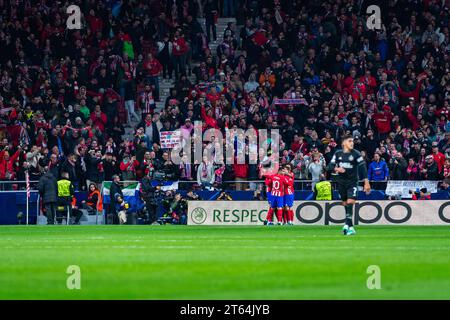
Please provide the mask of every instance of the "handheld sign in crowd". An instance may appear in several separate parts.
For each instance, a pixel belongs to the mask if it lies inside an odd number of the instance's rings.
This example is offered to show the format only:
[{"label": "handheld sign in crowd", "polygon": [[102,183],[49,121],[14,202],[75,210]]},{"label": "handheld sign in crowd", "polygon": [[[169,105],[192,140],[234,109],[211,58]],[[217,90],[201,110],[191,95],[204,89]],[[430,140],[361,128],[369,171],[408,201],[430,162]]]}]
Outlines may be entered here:
[{"label": "handheld sign in crowd", "polygon": [[176,130],[174,131],[164,131],[160,132],[160,138],[161,148],[166,149],[171,149],[180,146],[181,140],[181,132],[180,130]]},{"label": "handheld sign in crowd", "polygon": [[296,99],[274,99],[273,102],[276,105],[308,105],[308,102],[303,98],[298,98]]}]

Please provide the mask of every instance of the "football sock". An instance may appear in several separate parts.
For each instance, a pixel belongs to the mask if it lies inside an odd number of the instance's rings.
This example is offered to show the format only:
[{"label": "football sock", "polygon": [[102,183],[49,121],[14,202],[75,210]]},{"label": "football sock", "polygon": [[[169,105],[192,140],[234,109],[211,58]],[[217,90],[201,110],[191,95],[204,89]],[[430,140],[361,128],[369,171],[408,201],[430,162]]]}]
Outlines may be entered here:
[{"label": "football sock", "polygon": [[266,220],[270,222],[273,222],[273,216],[274,210],[273,208],[269,208],[267,215]]},{"label": "football sock", "polygon": [[289,214],[288,209],[285,208],[283,211],[283,223],[287,223],[289,220]]},{"label": "football sock", "polygon": [[278,222],[282,222],[283,213],[283,209],[277,209],[277,212],[276,213]]},{"label": "football sock", "polygon": [[345,207],[346,218],[345,221],[346,225],[348,225],[350,227],[354,226],[353,225],[352,219],[353,215],[353,204],[347,204]]}]

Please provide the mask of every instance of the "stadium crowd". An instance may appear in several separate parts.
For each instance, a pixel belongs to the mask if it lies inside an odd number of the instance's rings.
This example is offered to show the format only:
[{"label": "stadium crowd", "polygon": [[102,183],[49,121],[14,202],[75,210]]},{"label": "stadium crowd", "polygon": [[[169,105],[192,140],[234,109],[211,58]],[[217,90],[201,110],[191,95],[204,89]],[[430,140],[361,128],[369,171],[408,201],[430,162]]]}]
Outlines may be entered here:
[{"label": "stadium crowd", "polygon": [[[67,172],[76,189],[85,190],[92,183],[112,180],[113,174],[121,174],[123,180],[140,179],[149,174],[166,173],[173,180],[195,181],[203,185],[213,185],[230,180],[243,181],[261,179],[260,164],[219,165],[206,158],[200,163],[175,165],[160,144],[159,132],[179,129],[188,137],[192,134],[194,121],[203,121],[203,129],[279,129],[281,133],[280,161],[293,164],[296,179],[320,180],[343,134],[352,134],[367,163],[370,180],[440,180],[450,177],[450,59],[449,9],[446,1],[428,0],[389,0],[381,7],[382,28],[374,31],[367,28],[366,1],[346,0],[327,1],[273,0],[201,0],[45,1],[4,1],[0,2],[0,181],[24,180],[24,170],[29,170],[31,180],[38,180],[46,165],[58,179],[61,172]],[[81,31],[66,29],[66,8],[70,3],[79,5],[83,14]],[[210,44],[217,39],[216,25],[218,17],[237,17],[237,23],[229,23],[215,53],[210,51]],[[175,79],[174,86],[161,109],[155,108],[160,96],[160,82]],[[126,126],[134,129],[134,139],[124,139]],[[205,18],[205,26],[200,23],[199,18]]]}]

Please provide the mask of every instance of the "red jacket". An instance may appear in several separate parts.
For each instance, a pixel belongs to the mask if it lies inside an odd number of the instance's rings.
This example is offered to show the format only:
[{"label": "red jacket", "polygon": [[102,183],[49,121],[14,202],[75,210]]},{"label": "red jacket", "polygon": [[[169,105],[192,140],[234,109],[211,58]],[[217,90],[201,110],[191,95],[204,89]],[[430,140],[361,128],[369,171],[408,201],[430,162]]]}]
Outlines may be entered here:
[{"label": "red jacket", "polygon": [[[14,164],[19,156],[21,151],[17,150],[7,161],[5,158],[5,151],[0,152],[0,180],[14,180],[16,173],[14,169]],[[7,179],[6,174],[8,172],[10,176]]]},{"label": "red jacket", "polygon": [[150,60],[147,60],[145,63],[145,67],[148,73],[148,75],[153,76],[158,76],[162,69],[162,65],[161,64],[157,59],[153,58],[150,62]]},{"label": "red jacket", "polygon": [[378,113],[373,115],[372,117],[374,121],[379,133],[389,133],[391,130],[392,113],[386,112],[382,113]]},{"label": "red jacket", "polygon": [[107,122],[107,117],[105,113],[101,112],[100,117],[97,117],[94,111],[93,113],[91,113],[90,117],[93,123],[92,127],[98,126],[101,132],[102,130],[102,133],[105,129],[105,126]]},{"label": "red jacket", "polygon": [[184,38],[178,38],[178,39],[172,41],[173,45],[172,54],[175,56],[180,56],[184,54],[188,51],[188,48]]}]

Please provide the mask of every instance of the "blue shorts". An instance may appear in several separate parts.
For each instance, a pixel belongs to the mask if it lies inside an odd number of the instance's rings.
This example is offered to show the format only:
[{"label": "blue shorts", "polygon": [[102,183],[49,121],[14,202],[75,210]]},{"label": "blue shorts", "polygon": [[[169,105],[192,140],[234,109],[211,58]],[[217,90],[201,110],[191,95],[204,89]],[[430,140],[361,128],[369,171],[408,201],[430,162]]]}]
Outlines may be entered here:
[{"label": "blue shorts", "polygon": [[283,199],[284,205],[289,207],[293,207],[294,201],[294,194],[290,195],[284,195]]},{"label": "blue shorts", "polygon": [[270,207],[273,208],[283,208],[284,206],[283,197],[281,196],[274,196],[272,195],[270,199]]},{"label": "blue shorts", "polygon": [[266,192],[268,193],[266,194],[269,205],[271,205],[272,195],[270,192]]}]

